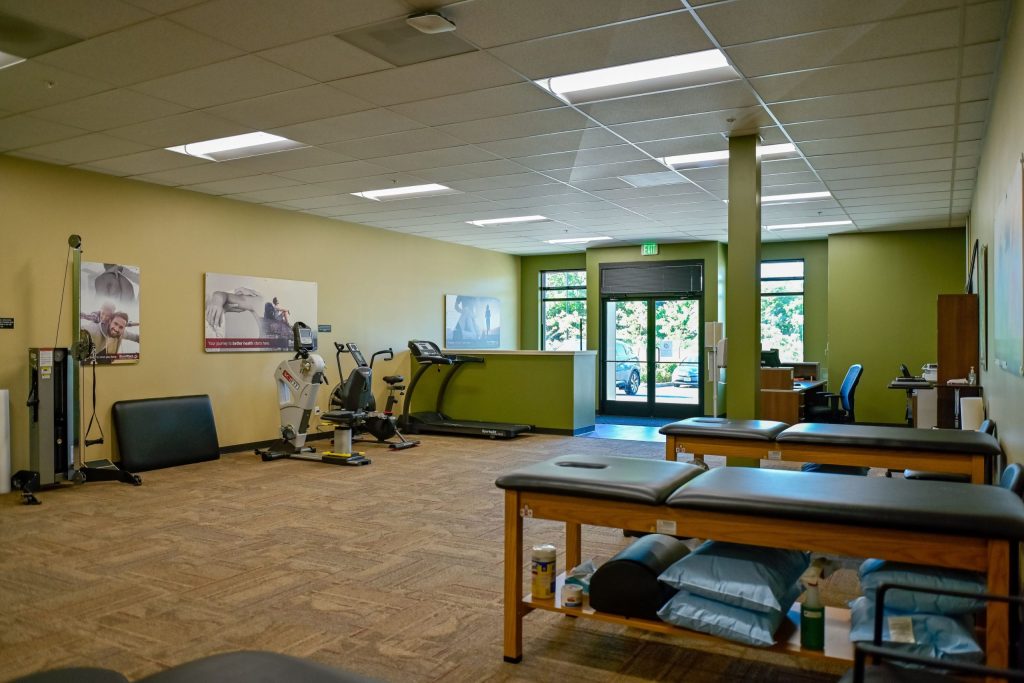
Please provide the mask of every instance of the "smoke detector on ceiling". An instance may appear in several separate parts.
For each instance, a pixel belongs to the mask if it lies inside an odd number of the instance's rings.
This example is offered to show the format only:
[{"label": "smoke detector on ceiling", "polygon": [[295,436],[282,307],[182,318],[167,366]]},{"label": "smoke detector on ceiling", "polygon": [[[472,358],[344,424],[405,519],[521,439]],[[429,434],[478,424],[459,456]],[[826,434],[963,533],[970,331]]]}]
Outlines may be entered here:
[{"label": "smoke detector on ceiling", "polygon": [[424,12],[412,15],[406,18],[406,23],[410,26],[423,33],[428,34],[434,34],[455,31],[456,25],[437,12]]}]

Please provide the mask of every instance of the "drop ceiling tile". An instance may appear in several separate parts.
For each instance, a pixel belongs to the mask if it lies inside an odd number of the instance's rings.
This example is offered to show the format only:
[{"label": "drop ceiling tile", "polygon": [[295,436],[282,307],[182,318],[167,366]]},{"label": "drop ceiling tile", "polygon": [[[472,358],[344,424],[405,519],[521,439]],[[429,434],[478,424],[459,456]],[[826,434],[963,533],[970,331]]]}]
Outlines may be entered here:
[{"label": "drop ceiling tile", "polygon": [[256,175],[186,186],[181,189],[184,189],[218,195],[273,189],[298,184],[295,181],[272,175]]},{"label": "drop ceiling tile", "polygon": [[[313,184],[322,190],[324,194],[336,194],[360,192],[388,187],[424,184],[429,182],[427,179],[409,174],[389,173],[384,175],[365,177],[357,177],[340,180],[327,181]],[[380,203],[358,197],[363,204],[382,205]]]},{"label": "drop ceiling tile", "polygon": [[920,173],[936,171],[948,171],[952,169],[952,159],[948,158],[919,161],[861,166],[819,170],[819,175],[826,181],[877,176],[887,176],[911,173]]},{"label": "drop ceiling tile", "polygon": [[568,169],[577,166],[586,166],[627,161],[649,160],[647,156],[632,146],[620,144],[613,146],[582,150],[517,158],[517,162],[533,170],[544,171],[558,169]]},{"label": "drop ceiling tile", "polygon": [[992,42],[966,46],[963,51],[963,61],[960,75],[968,76],[992,73],[996,70],[1001,52],[1001,41]]},{"label": "drop ceiling tile", "polygon": [[607,0],[597,3],[587,0],[560,0],[556,4],[546,0],[521,0],[515,4],[503,0],[478,0],[470,3],[458,3],[443,12],[457,25],[459,33],[474,43],[486,48],[590,28],[665,12],[678,11],[682,8],[677,0]]},{"label": "drop ceiling tile", "polygon": [[970,168],[968,169],[959,169],[955,171],[955,180],[959,181],[964,180],[975,180],[977,175],[977,168]]},{"label": "drop ceiling tile", "polygon": [[107,130],[107,134],[154,147],[167,147],[251,132],[248,127],[213,116],[203,112],[191,111],[185,113]]},{"label": "drop ceiling tile", "polygon": [[518,174],[472,178],[461,180],[448,181],[446,184],[455,189],[465,192],[477,192],[492,189],[498,189],[536,185],[550,184],[551,179],[543,175],[532,173],[516,173]]},{"label": "drop ceiling tile", "polygon": [[289,209],[302,208],[292,204],[296,200],[311,198],[334,198],[335,200],[328,205],[337,206],[362,200],[349,194],[331,194],[316,185],[294,185],[287,187],[228,195],[231,197],[244,201],[274,203],[284,205],[280,207]]},{"label": "drop ceiling tile", "polygon": [[[652,141],[639,144],[639,147],[650,155],[657,158],[676,155],[728,150],[728,139],[721,134],[704,135]],[[762,138],[761,145],[770,145],[787,143],[789,141],[778,127],[767,127],[759,131]]]},{"label": "drop ceiling tile", "polygon": [[251,172],[245,169],[234,168],[215,162],[205,161],[200,165],[192,166],[142,174],[133,176],[133,179],[167,185],[191,185],[241,177],[252,176]]},{"label": "drop ceiling tile", "polygon": [[374,108],[370,103],[322,84],[316,84],[226,104],[208,109],[209,113],[247,125],[257,130],[262,130],[331,117]]},{"label": "drop ceiling tile", "polygon": [[19,114],[0,119],[0,152],[37,145],[74,137],[89,132],[82,129],[35,118],[28,115]]},{"label": "drop ceiling tile", "polygon": [[154,14],[160,15],[165,14],[182,9],[189,6],[203,2],[206,0],[125,0],[129,3]]},{"label": "drop ceiling tile", "polygon": [[169,15],[172,20],[249,52],[287,44],[408,14],[408,8],[397,0],[375,0],[371,2],[356,0],[213,0]]},{"label": "drop ceiling tile", "polygon": [[421,128],[421,124],[386,109],[375,109],[287,126],[268,131],[294,140],[316,145],[350,140]]},{"label": "drop ceiling tile", "polygon": [[[485,52],[472,52],[369,74],[333,81],[331,86],[366,99],[380,106],[385,106],[469,92],[521,82],[522,78],[499,61]],[[452,74],[458,74],[459,78],[453,78]]]},{"label": "drop ceiling tile", "polygon": [[303,182],[320,182],[336,180],[344,180],[386,174],[389,169],[362,161],[353,161],[335,164],[282,171],[277,174],[283,177]]},{"label": "drop ceiling tile", "polygon": [[751,107],[757,104],[756,97],[742,81],[730,82],[608,101],[585,105],[579,108],[605,125],[612,125],[640,121],[726,109]]},{"label": "drop ceiling tile", "polygon": [[434,129],[422,128],[413,130],[329,144],[323,147],[357,159],[369,159],[457,146],[462,144],[461,140]]},{"label": "drop ceiling tile", "polygon": [[896,196],[902,196],[910,194],[939,192],[948,191],[949,183],[931,183],[907,185],[893,185],[884,187],[837,191],[832,194],[839,200],[841,204],[846,205],[845,199],[856,198]]},{"label": "drop ceiling tile", "polygon": [[[773,190],[767,194],[790,194],[803,190],[786,190],[782,189],[792,186],[808,184],[821,185],[815,173],[808,171],[803,172],[768,175],[762,175],[762,188]],[[817,191],[824,190],[824,187],[816,187],[807,191]]]},{"label": "drop ceiling tile", "polygon": [[94,161],[80,166],[86,169],[119,176],[137,175],[209,163],[201,159],[171,152],[161,149],[156,149]]},{"label": "drop ceiling tile", "polygon": [[230,161],[218,162],[238,168],[247,169],[252,173],[270,173],[354,161],[350,157],[317,147],[305,147],[297,149],[249,157]]},{"label": "drop ceiling tile", "polygon": [[956,47],[959,39],[959,13],[956,8],[877,23],[856,25],[728,48],[727,52],[741,73],[750,77],[804,70],[812,68],[852,63]]},{"label": "drop ceiling tile", "polygon": [[481,148],[503,157],[516,158],[543,154],[574,151],[621,144],[623,139],[601,128],[591,128],[515,139],[494,141],[478,144]]},{"label": "drop ceiling tile", "polygon": [[975,140],[961,141],[957,142],[956,151],[957,155],[967,155],[980,156],[982,149],[982,140]]},{"label": "drop ceiling tile", "polygon": [[953,153],[953,143],[911,147],[905,147],[894,149],[828,155],[808,158],[808,162],[816,169],[820,170],[825,169],[881,164],[944,158],[950,158]]},{"label": "drop ceiling tile", "polygon": [[126,89],[115,89],[69,102],[35,110],[33,115],[60,123],[78,126],[89,130],[100,131],[164,117],[184,112],[185,108],[175,104]]},{"label": "drop ceiling tile", "polygon": [[986,121],[990,105],[989,100],[981,101],[963,103],[959,107],[959,123],[980,122]]},{"label": "drop ceiling tile", "polygon": [[[808,157],[831,154],[847,153],[946,143],[952,142],[954,137],[954,129],[951,125],[934,127],[888,133],[882,133],[816,140],[803,141],[798,144],[799,149]],[[977,124],[965,124],[971,126]]]},{"label": "drop ceiling tile", "polygon": [[915,193],[891,197],[871,197],[873,196],[845,198],[840,202],[844,207],[863,206],[884,206],[897,205],[902,203],[917,202],[925,202],[948,201],[949,197],[948,188],[944,191],[937,191],[922,193]]},{"label": "drop ceiling tile", "polygon": [[583,180],[571,183],[573,186],[582,191],[587,192],[595,192],[619,189],[624,189],[633,187],[630,183],[617,177],[612,178],[603,178],[591,180]]},{"label": "drop ceiling tile", "polygon": [[27,111],[68,102],[110,89],[112,86],[106,82],[78,75],[66,70],[40,63],[35,58],[9,68],[0,69],[0,106],[14,113]]},{"label": "drop ceiling tile", "polygon": [[948,183],[951,175],[949,170],[927,172],[896,175],[883,175],[863,177],[844,180],[829,180],[829,188],[833,191],[879,187],[883,187],[894,184],[915,184],[944,182]]},{"label": "drop ceiling tile", "polygon": [[453,166],[488,161],[496,159],[494,155],[475,147],[464,145],[459,146],[385,157],[375,158],[374,163],[386,168],[397,171],[414,171],[446,166]]},{"label": "drop ceiling tile", "polygon": [[[278,202],[285,205],[289,208],[302,209],[318,209],[330,207],[336,208],[358,202],[361,198],[354,197],[350,194],[340,195],[312,196],[311,197],[282,200]],[[254,193],[248,193],[248,196],[261,196],[268,192],[274,192],[274,190]]]},{"label": "drop ceiling tile", "polygon": [[960,101],[983,100],[988,100],[994,91],[994,75],[990,74],[968,77],[961,79]]},{"label": "drop ceiling tile", "polygon": [[988,2],[970,5],[966,11],[966,26],[964,34],[964,44],[973,44],[1000,40],[1006,28],[1009,11],[1009,4],[1004,0],[999,0],[992,2]]},{"label": "drop ceiling tile", "polygon": [[912,85],[929,81],[949,80],[956,76],[958,52],[955,48],[922,54],[896,57],[789,73],[752,78],[750,83],[767,102],[775,102]]},{"label": "drop ceiling tile", "polygon": [[560,101],[533,84],[521,83],[403,104],[392,106],[391,110],[427,125],[436,126],[547,109],[558,105]]},{"label": "drop ceiling tile", "polygon": [[238,56],[238,50],[164,19],[153,19],[63,48],[36,58],[39,62],[121,85],[129,85]]},{"label": "drop ceiling tile", "polygon": [[135,85],[133,89],[166,99],[196,109],[209,107],[307,86],[314,83],[311,79],[254,56],[247,55],[241,57],[197,68]]},{"label": "drop ceiling tile", "polygon": [[440,130],[471,144],[583,129],[596,125],[582,115],[567,106],[549,109],[439,126]]},{"label": "drop ceiling tile", "polygon": [[611,130],[632,142],[637,143],[665,139],[725,133],[731,130],[751,130],[773,125],[773,121],[761,106],[742,109],[729,109],[629,123],[609,126]]},{"label": "drop ceiling tile", "polygon": [[395,68],[391,64],[331,35],[326,35],[260,52],[258,56],[322,82],[326,82],[378,71]]},{"label": "drop ceiling tile", "polygon": [[106,33],[149,19],[149,13],[119,0],[91,0],[84,2],[77,0],[49,0],[42,2],[31,0],[0,0],[0,11],[43,26],[84,38]]},{"label": "drop ceiling tile", "polygon": [[660,163],[650,160],[625,162],[574,167],[575,168],[551,171],[547,174],[559,180],[572,183],[588,180],[658,172],[664,171],[665,167]]},{"label": "drop ceiling tile", "polygon": [[796,142],[810,140],[917,129],[934,126],[947,126],[953,123],[954,112],[952,105],[861,116],[787,125],[787,130]]},{"label": "drop ceiling tile", "polygon": [[145,151],[147,146],[98,133],[88,134],[18,150],[37,159],[64,165],[81,163]]},{"label": "drop ceiling tile", "polygon": [[688,13],[681,12],[658,17],[602,27],[595,29],[497,47],[490,52],[531,79],[538,79],[710,49],[714,46]]},{"label": "drop ceiling tile", "polygon": [[933,106],[952,104],[956,101],[956,80],[949,80],[894,88],[806,99],[773,104],[771,109],[782,123],[794,123],[919,108]]}]

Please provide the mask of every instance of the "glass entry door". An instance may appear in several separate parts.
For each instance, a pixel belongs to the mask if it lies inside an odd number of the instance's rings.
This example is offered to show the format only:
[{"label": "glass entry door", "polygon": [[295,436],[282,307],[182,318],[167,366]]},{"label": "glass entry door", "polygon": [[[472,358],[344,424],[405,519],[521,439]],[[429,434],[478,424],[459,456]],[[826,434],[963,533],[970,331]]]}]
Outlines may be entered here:
[{"label": "glass entry door", "polygon": [[701,350],[701,306],[699,297],[685,298],[652,297],[606,300],[603,309],[602,413],[644,416],[685,417],[703,415],[703,362]]}]

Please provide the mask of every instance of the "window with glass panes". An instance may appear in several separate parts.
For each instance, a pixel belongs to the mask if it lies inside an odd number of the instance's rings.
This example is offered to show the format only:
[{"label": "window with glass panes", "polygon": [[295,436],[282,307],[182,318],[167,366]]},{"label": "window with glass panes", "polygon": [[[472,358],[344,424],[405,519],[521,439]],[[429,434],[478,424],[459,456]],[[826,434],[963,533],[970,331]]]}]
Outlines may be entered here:
[{"label": "window with glass panes", "polygon": [[778,349],[780,358],[784,362],[804,361],[804,260],[762,261],[761,268],[761,337],[762,349]]},{"label": "window with glass panes", "polygon": [[559,271],[543,271],[540,275],[542,350],[583,350],[586,346],[586,270],[561,270]]}]

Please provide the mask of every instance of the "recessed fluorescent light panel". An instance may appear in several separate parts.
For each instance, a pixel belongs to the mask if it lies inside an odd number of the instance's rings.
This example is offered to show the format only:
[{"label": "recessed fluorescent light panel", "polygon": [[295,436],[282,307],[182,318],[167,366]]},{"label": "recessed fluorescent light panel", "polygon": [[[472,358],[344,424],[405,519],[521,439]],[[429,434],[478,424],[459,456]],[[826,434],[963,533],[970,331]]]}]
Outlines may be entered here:
[{"label": "recessed fluorescent light panel", "polygon": [[553,244],[580,244],[599,241],[604,241],[611,240],[611,237],[603,236],[598,236],[594,237],[564,238],[562,239],[546,240],[546,243]]},{"label": "recessed fluorescent light panel", "polygon": [[0,51],[0,69],[2,69],[13,66],[22,62],[26,61],[25,58],[10,54]]},{"label": "recessed fluorescent light panel", "polygon": [[840,220],[836,221],[811,222],[775,225],[771,226],[764,226],[765,229],[770,231],[775,230],[823,227],[841,226],[853,224],[851,220]]},{"label": "recessed fluorescent light panel", "polygon": [[524,216],[501,218],[476,220],[466,221],[466,223],[482,227],[493,225],[512,224],[531,223],[550,222],[553,220],[541,215]]},{"label": "recessed fluorescent light panel", "polygon": [[780,195],[762,196],[761,203],[776,202],[785,202],[832,198],[831,192],[826,191],[815,192],[788,194]]},{"label": "recessed fluorescent light panel", "polygon": [[169,151],[213,161],[223,161],[244,158],[306,147],[308,145],[282,137],[262,132],[244,134],[165,148]]},{"label": "recessed fluorescent light panel", "polygon": [[[662,163],[671,168],[717,166],[719,161],[729,160],[729,150],[671,156],[657,159]],[[759,153],[762,157],[795,152],[795,146],[791,143],[774,145],[759,146]]]},{"label": "recessed fluorescent light panel", "polygon": [[720,50],[714,49],[705,51],[651,60],[543,79],[534,82],[568,103],[579,103],[618,97],[623,97],[700,85],[736,79],[738,75]]},{"label": "recessed fluorescent light panel", "polygon": [[383,201],[412,198],[416,197],[433,195],[441,193],[456,193],[457,191],[443,185],[437,184],[424,184],[420,185],[388,188],[361,192],[351,193],[356,196],[377,201]]}]

